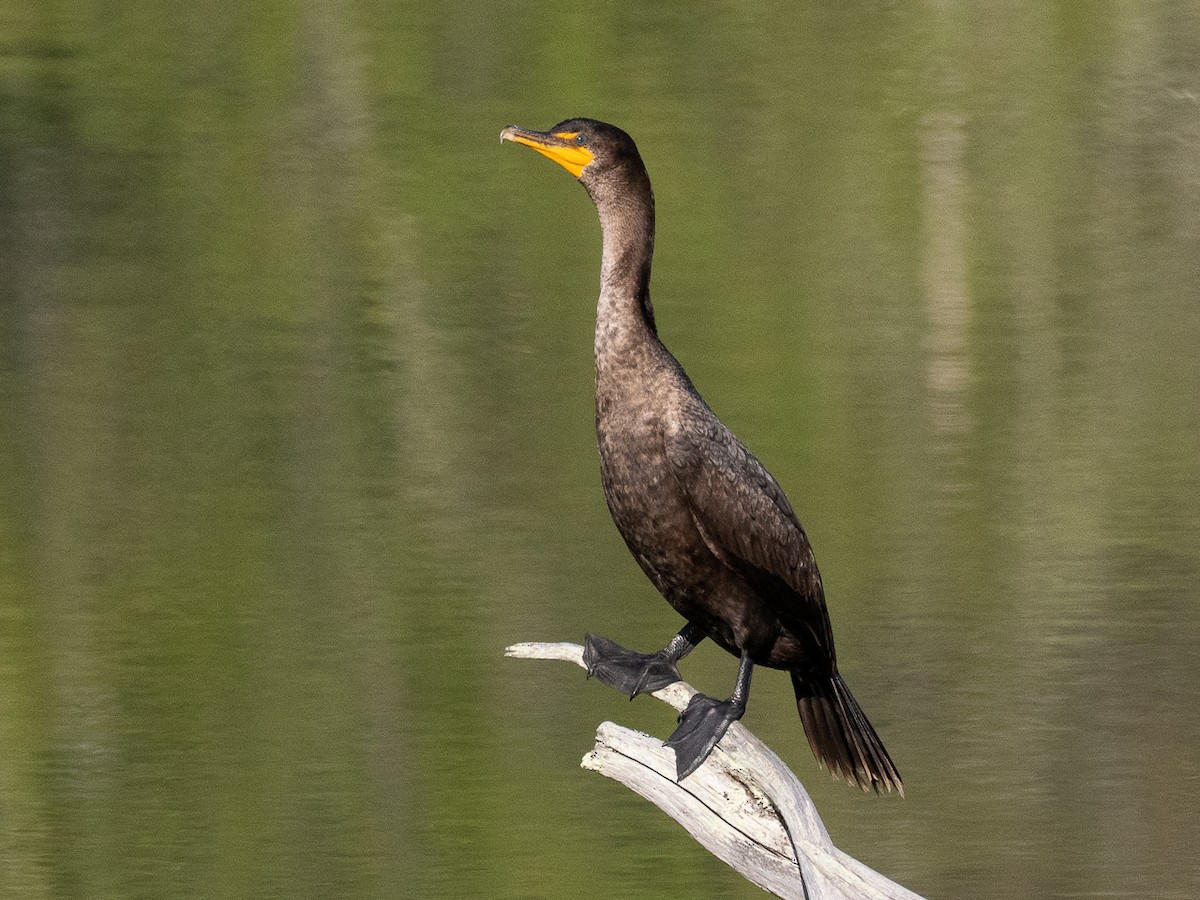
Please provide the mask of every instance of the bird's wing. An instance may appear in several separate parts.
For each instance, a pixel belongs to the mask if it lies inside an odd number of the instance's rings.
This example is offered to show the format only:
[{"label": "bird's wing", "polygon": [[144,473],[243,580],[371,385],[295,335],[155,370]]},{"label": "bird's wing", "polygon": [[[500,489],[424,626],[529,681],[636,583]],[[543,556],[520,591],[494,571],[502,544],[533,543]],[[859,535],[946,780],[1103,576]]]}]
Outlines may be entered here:
[{"label": "bird's wing", "polygon": [[777,611],[783,621],[795,630],[809,631],[820,645],[833,647],[820,576],[808,539],[780,486],[748,449],[715,417],[692,418],[686,425],[668,430],[665,438],[666,450],[674,474],[688,502],[694,521],[715,556],[743,576]]}]

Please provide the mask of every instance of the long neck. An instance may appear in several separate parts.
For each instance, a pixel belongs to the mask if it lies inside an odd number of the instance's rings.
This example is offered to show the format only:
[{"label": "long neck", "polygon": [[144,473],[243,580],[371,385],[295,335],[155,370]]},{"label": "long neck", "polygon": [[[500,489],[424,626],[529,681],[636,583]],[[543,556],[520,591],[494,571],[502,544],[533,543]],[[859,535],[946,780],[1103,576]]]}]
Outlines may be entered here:
[{"label": "long neck", "polygon": [[654,200],[649,181],[644,170],[615,188],[610,184],[588,187],[599,214],[603,239],[600,295],[597,308],[596,353],[598,365],[605,354],[619,353],[622,349],[655,338],[656,330],[649,292],[649,286],[654,239]]}]

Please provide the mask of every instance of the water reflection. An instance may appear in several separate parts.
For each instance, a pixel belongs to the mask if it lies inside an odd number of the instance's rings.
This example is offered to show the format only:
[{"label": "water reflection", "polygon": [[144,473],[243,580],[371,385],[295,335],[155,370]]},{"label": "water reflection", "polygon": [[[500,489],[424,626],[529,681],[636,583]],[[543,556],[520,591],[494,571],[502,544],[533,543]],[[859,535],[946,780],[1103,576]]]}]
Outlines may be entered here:
[{"label": "water reflection", "polygon": [[[822,562],[845,671],[905,773],[908,801],[876,804],[826,780],[810,762],[783,679],[760,678],[747,720],[804,778],[841,846],[928,896],[1195,896],[1200,872],[1186,864],[1198,831],[1186,799],[1196,788],[1200,451],[1200,252],[1200,22],[1185,2],[1077,13],[1017,2],[961,15],[952,6],[783,11],[761,3],[692,15],[508,4],[486,29],[466,6],[294,5],[178,14],[154,4],[104,14],[72,2],[11,12],[0,53],[0,787],[5,798],[5,891],[14,895],[749,896],[752,891],[650,808],[575,769],[602,717],[665,735],[672,725],[653,704],[625,703],[571,674],[502,660],[505,643],[602,631],[636,646],[659,644],[678,624],[631,563],[602,506],[591,429],[591,329],[599,242],[592,209],[569,177],[498,151],[494,133],[508,121],[549,124],[577,112],[615,119],[636,134],[657,185],[660,225],[654,300],[663,332],[714,407],[765,459],[797,504]],[[686,661],[690,681],[727,691],[728,660],[703,648]]]},{"label": "water reflection", "polygon": [[925,289],[928,305],[929,331],[929,359],[926,380],[932,396],[934,426],[939,431],[960,432],[966,430],[964,403],[970,377],[966,352],[970,326],[967,281],[965,202],[963,182],[964,124],[961,117],[950,114],[930,114],[922,127],[925,207],[923,220],[925,227]]}]

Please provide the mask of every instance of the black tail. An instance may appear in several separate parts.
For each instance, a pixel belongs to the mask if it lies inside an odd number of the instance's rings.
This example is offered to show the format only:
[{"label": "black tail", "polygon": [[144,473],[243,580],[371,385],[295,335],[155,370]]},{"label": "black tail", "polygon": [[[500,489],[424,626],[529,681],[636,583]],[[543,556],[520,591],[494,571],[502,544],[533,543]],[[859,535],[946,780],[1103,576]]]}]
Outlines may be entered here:
[{"label": "black tail", "polygon": [[840,675],[817,677],[791,672],[800,717],[813,754],[832,775],[842,777],[866,791],[895,791],[904,796],[901,778],[882,742]]}]

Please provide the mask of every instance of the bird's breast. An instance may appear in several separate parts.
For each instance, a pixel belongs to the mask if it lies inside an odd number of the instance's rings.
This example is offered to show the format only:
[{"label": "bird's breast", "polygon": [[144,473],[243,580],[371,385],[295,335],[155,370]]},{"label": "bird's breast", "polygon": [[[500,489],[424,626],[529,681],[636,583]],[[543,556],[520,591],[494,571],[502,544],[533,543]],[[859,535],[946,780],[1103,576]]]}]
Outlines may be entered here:
[{"label": "bird's breast", "polygon": [[624,391],[597,398],[597,434],[604,492],[613,520],[637,562],[664,596],[686,616],[686,606],[701,601],[705,586],[713,586],[725,576],[697,528],[687,501],[666,454],[665,433],[672,427],[674,412],[669,390],[661,390],[656,394],[638,398]]}]

